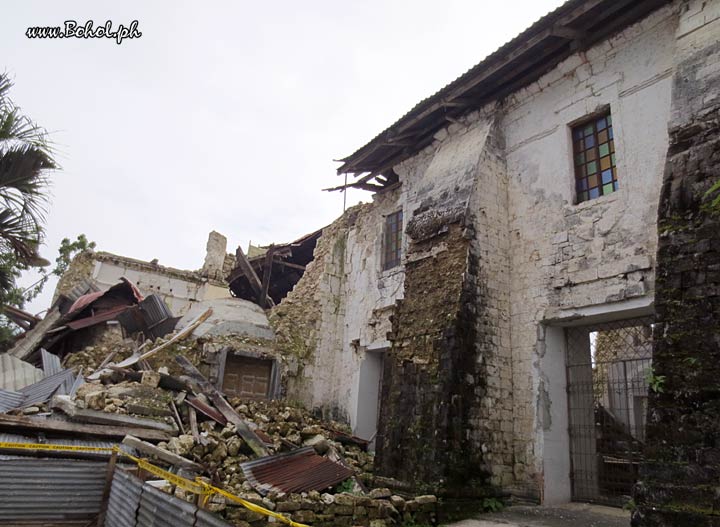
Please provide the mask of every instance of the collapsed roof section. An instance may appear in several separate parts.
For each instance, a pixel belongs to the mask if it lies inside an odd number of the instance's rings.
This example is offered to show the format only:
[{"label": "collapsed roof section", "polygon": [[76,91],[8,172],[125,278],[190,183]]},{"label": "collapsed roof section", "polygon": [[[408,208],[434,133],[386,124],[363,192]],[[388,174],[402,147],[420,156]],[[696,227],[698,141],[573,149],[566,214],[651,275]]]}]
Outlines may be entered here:
[{"label": "collapsed roof section", "polygon": [[392,168],[432,144],[436,133],[466,114],[492,101],[501,99],[538,79],[572,54],[589,48],[594,44],[623,29],[665,4],[669,0],[569,0],[543,17],[519,35],[498,49],[458,78],[431,96],[421,101],[393,124],[351,155],[341,160],[343,164],[337,170],[338,174],[356,174],[356,181],[324,190],[333,191],[350,187],[373,191],[382,190],[397,183],[398,177]]},{"label": "collapsed roof section", "polygon": [[262,253],[248,258],[239,246],[236,253],[236,266],[227,278],[232,294],[237,297],[254,302],[264,308],[268,308],[280,303],[285,296],[290,292],[303,275],[306,267],[313,259],[314,250],[318,240],[322,233],[322,228],[290,243],[278,245],[272,245],[262,248]]},{"label": "collapsed roof section", "polygon": [[161,298],[156,295],[143,296],[134,284],[123,277],[120,282],[105,291],[93,291],[71,298],[63,297],[56,303],[43,321],[37,324],[24,335],[9,352],[9,355],[32,362],[36,362],[43,347],[61,356],[70,351],[75,351],[79,344],[73,341],[80,331],[110,321],[118,321],[128,334],[143,332],[146,337],[157,337],[165,335],[173,329],[177,321]]}]

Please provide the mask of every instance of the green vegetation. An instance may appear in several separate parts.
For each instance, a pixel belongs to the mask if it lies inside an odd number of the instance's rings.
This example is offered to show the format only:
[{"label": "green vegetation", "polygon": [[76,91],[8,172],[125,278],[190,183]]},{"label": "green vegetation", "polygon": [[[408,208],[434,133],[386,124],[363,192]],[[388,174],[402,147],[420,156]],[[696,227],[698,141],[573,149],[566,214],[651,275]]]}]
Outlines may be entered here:
[{"label": "green vegetation", "polygon": [[720,214],[720,180],[716,181],[704,195],[704,198],[711,200],[705,206],[710,213],[716,214]]},{"label": "green vegetation", "polygon": [[652,369],[648,371],[646,379],[650,389],[651,390],[656,393],[664,393],[664,384],[666,380],[666,376],[662,375],[656,375]]},{"label": "green vegetation", "polygon": [[504,508],[504,503],[497,498],[493,497],[488,497],[483,499],[481,505],[483,512],[498,512]]}]

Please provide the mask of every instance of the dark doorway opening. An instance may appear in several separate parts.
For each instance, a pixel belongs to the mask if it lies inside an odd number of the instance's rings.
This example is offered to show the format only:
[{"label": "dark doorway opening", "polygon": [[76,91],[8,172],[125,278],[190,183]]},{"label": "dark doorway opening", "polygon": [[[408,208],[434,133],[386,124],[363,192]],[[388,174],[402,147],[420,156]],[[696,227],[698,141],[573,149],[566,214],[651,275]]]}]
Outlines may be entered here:
[{"label": "dark doorway opening", "polygon": [[634,319],[593,326],[566,329],[568,355],[567,370],[572,496],[573,500],[595,502],[619,506],[624,505],[630,498],[632,488],[637,479],[644,439],[649,379],[652,373],[652,336],[650,319]]}]

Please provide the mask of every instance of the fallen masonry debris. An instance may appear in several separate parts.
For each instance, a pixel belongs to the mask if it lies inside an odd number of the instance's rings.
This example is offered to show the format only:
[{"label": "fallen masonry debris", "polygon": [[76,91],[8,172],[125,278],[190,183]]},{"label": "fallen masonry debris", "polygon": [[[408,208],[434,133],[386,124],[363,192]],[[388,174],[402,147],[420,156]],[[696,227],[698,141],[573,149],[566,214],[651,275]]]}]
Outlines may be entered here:
[{"label": "fallen masonry debris", "polygon": [[[237,298],[195,305],[168,336],[159,336],[117,319],[147,299],[125,278],[105,292],[92,290],[58,306],[60,316],[50,324],[36,323],[28,331],[39,331],[32,342],[19,347],[25,360],[9,354],[5,361],[20,373],[7,383],[11,390],[0,390],[0,451],[20,459],[61,457],[71,461],[111,459],[99,514],[104,515],[111,496],[112,472],[129,470],[112,452],[121,445],[125,456],[138,454],[136,476],[175,499],[193,502],[205,512],[217,514],[228,523],[242,527],[278,521],[298,526],[357,525],[383,527],[406,521],[436,522],[436,500],[426,504],[406,492],[400,496],[385,488],[372,488],[376,483],[373,468],[374,455],[368,451],[368,441],[354,436],[346,424],[323,418],[294,402],[275,396],[279,389],[244,396],[240,389],[224,393],[222,363],[233,360],[260,361],[272,356],[272,330],[263,323],[265,315],[249,302]],[[198,496],[198,487],[181,481],[199,481],[225,490]],[[236,304],[253,323],[223,322],[223,313],[237,317]],[[93,337],[74,339],[72,333],[93,327]]]}]

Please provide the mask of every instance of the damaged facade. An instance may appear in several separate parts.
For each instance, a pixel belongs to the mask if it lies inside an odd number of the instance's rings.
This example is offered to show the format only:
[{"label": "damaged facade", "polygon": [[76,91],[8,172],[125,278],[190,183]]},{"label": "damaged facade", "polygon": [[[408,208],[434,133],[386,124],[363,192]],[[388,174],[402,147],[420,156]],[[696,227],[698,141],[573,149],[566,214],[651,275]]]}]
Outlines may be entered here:
[{"label": "damaged facade", "polygon": [[[339,468],[315,457],[344,453],[362,483],[448,497],[513,496],[552,505],[575,500],[623,505],[635,490],[636,518],[648,525],[717,525],[717,375],[713,375],[718,347],[718,218],[703,207],[703,196],[717,175],[717,135],[720,94],[720,2],[693,0],[570,0],[417,107],[348,158],[338,171],[358,176],[349,186],[373,191],[372,202],[351,207],[331,225],[292,242],[227,255],[225,238],[212,232],[202,271],[181,271],[104,253],[84,253],[59,284],[56,309],[30,328],[11,356],[24,360],[67,327],[76,332],[114,308],[136,309],[150,296],[160,297],[177,323],[175,336],[155,342],[147,361],[139,340],[106,366],[73,349],[79,365],[92,363],[89,380],[143,382],[144,376],[174,385],[182,416],[162,415],[167,422],[191,428],[157,447],[195,462],[229,486],[247,491],[274,488],[276,482],[261,478],[281,472],[285,462]],[[406,501],[383,488],[357,498],[304,497],[276,503],[296,518],[317,525],[349,525],[362,509],[361,523],[384,526],[421,511],[421,520],[436,520],[434,495]],[[127,401],[98,394],[97,411],[127,410]],[[94,311],[93,304],[121,289],[127,302]],[[225,518],[253,524],[266,522],[243,511]],[[42,373],[21,365],[16,378],[42,379]],[[74,320],[72,305],[84,296],[95,295]],[[108,394],[115,388],[93,386],[79,391]],[[6,428],[29,417],[0,417]],[[9,391],[18,389],[15,374],[6,380]],[[288,457],[266,458],[266,447]]]},{"label": "damaged facade", "polygon": [[[452,494],[482,494],[489,487],[549,504],[581,499],[621,505],[628,500],[641,467],[653,367],[648,344],[652,330],[658,268],[658,206],[669,145],[668,125],[681,117],[716,119],[720,3],[693,1],[591,2],[571,1],[554,11],[470,71],[428,99],[343,162],[339,172],[354,173],[359,179],[349,186],[375,191],[372,203],[353,207],[323,232],[305,276],[271,315],[280,350],[298,365],[288,370],[288,394],[337,418],[348,419],[356,434],[375,442],[378,473]],[[603,367],[596,364],[597,342],[614,342]],[[704,230],[703,241],[718,236]],[[702,81],[702,89],[685,88]]]}]

